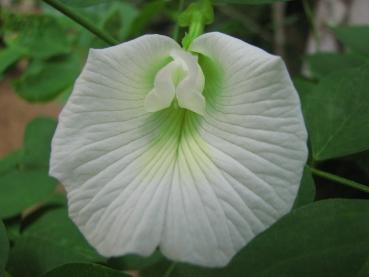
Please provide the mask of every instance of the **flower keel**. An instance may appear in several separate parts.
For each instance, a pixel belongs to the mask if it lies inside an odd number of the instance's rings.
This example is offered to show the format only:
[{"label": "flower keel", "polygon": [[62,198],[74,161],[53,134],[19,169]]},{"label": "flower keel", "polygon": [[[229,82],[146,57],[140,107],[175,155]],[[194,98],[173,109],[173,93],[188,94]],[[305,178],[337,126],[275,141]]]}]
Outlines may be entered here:
[{"label": "flower keel", "polygon": [[201,68],[197,62],[198,58],[194,55],[181,49],[175,49],[169,54],[173,60],[161,69],[156,75],[154,83],[154,87],[148,94],[145,99],[145,109],[149,112],[155,112],[169,107],[174,100],[178,101],[179,107],[187,109],[199,114],[204,115],[206,105],[204,96],[202,94],[204,87],[205,79]]}]

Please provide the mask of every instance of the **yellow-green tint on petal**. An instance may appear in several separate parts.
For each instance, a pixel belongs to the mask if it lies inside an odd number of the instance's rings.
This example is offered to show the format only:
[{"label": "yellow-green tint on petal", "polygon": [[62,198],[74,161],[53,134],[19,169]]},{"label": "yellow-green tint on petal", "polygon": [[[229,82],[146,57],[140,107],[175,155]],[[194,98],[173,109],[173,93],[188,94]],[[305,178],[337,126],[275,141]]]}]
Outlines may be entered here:
[{"label": "yellow-green tint on petal", "polygon": [[156,131],[152,133],[152,139],[150,143],[150,152],[158,152],[160,148],[165,147],[172,144],[173,148],[170,150],[167,147],[167,151],[172,151],[176,155],[177,155],[182,142],[190,137],[194,136],[198,134],[198,127],[201,122],[201,116],[191,111],[184,109],[178,107],[174,102],[171,107],[153,114],[147,121],[149,125],[151,122],[156,121],[161,123],[159,127]]},{"label": "yellow-green tint on petal", "polygon": [[[187,140],[191,137],[197,136],[197,140],[202,140],[198,136],[198,129],[204,119],[202,116],[187,109],[181,108],[178,103],[176,98],[169,107],[153,114],[147,121],[148,126],[154,122],[161,122],[160,126],[153,135],[153,138],[151,142],[152,152],[159,154],[162,147],[166,145],[173,145],[170,143],[175,142],[177,148],[171,151],[178,153],[180,147],[183,140]],[[215,61],[210,58],[200,54],[198,54],[198,65],[201,69],[204,75],[203,94],[210,103],[207,107],[211,112],[213,103],[216,103],[219,99],[218,95],[222,94],[221,88],[223,84],[222,69]],[[174,84],[178,84],[182,80],[186,73],[181,67],[172,75]],[[150,154],[147,159],[153,156]],[[165,66],[167,66],[175,61],[173,61]]]},{"label": "yellow-green tint on petal", "polygon": [[198,61],[201,68],[204,74],[205,82],[204,91],[203,89],[203,94],[206,99],[208,104],[207,107],[208,110],[211,110],[212,104],[219,100],[219,95],[223,94],[228,92],[221,91],[224,84],[223,76],[224,76],[222,67],[218,64],[212,59],[208,57],[198,53]]}]

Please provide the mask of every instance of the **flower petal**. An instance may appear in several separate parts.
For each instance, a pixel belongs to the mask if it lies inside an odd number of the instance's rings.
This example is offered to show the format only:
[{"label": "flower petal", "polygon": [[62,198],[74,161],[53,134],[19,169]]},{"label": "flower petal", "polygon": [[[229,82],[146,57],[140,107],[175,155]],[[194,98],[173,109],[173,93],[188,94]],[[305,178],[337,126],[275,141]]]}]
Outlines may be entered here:
[{"label": "flower petal", "polygon": [[185,68],[186,66],[187,76],[179,84],[177,88],[176,94],[178,101],[179,106],[187,109],[197,113],[203,115],[205,111],[205,105],[206,105],[204,96],[202,94],[204,87],[205,82],[203,73],[201,69],[198,64],[197,57],[189,53],[182,50],[183,51],[173,51],[171,55],[175,58],[178,58],[183,61]]},{"label": "flower petal", "polygon": [[[211,266],[221,266],[226,264],[234,254],[256,235],[265,229],[290,210],[295,199],[307,153],[306,141],[307,137],[298,97],[284,64],[281,59],[235,38],[219,33],[209,33],[198,37],[191,46],[190,50],[201,54],[200,63],[205,75],[206,85],[204,94],[207,101],[207,111],[203,117],[191,119],[185,127],[196,126],[197,130],[183,140],[182,162],[192,178],[181,186],[173,186],[168,205],[167,225],[162,240],[162,253],[180,260]],[[188,250],[185,257],[178,249]],[[180,158],[177,172],[181,171]],[[181,178],[177,177],[178,184]]]},{"label": "flower petal", "polygon": [[155,112],[170,106],[172,102],[175,97],[175,87],[174,83],[172,79],[172,74],[176,69],[178,67],[178,63],[176,61],[172,61],[161,69],[157,74],[155,78],[154,85],[154,89],[151,90],[145,98],[145,110],[151,112]]},{"label": "flower petal", "polygon": [[77,81],[71,98],[60,116],[60,120],[52,145],[51,174],[63,182],[68,193],[70,215],[90,242],[102,255],[115,256],[133,253],[149,256],[158,245],[166,256],[175,260],[213,267],[226,265],[234,254],[257,234],[269,226],[290,209],[295,198],[307,155],[305,129],[297,95],[282,60],[239,40],[220,33],[211,33],[200,36],[193,43],[190,50],[201,53],[199,60],[205,79],[206,109],[203,116],[185,109],[172,107],[153,113],[146,112],[144,108],[145,98],[153,88],[156,73],[170,62],[170,52],[179,46],[171,39],[160,36],[145,36],[119,46],[91,52],[86,67]]},{"label": "flower petal", "polygon": [[[146,35],[135,40],[102,50],[91,50],[85,67],[75,84],[72,95],[60,115],[58,126],[53,139],[50,167],[50,174],[60,180],[64,185],[68,193],[69,211],[71,217],[91,244],[103,255],[114,256],[132,253],[148,255],[154,251],[160,240],[166,202],[161,200],[169,192],[163,191],[166,186],[160,186],[158,178],[147,179],[148,172],[163,166],[159,163],[154,166],[153,162],[160,157],[153,157],[154,152],[150,151],[161,128],[164,114],[149,113],[145,111],[144,100],[149,91],[153,89],[154,80],[158,71],[171,61],[170,52],[180,47],[175,41],[165,36],[153,35]],[[144,223],[141,228],[137,225],[141,220]],[[154,191],[158,197],[153,199]]]}]

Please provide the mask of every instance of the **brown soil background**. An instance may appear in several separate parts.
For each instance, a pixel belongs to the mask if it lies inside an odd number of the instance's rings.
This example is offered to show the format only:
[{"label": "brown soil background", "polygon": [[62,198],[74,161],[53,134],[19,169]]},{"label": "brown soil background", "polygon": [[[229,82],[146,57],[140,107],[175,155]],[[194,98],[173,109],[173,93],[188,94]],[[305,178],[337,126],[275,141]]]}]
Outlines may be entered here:
[{"label": "brown soil background", "polygon": [[0,81],[0,160],[4,155],[21,147],[23,142],[23,136],[25,127],[29,121],[38,116],[46,116],[57,117],[61,109],[59,104],[51,102],[52,103],[42,104],[28,103],[17,96],[13,90],[9,79],[4,79]]}]

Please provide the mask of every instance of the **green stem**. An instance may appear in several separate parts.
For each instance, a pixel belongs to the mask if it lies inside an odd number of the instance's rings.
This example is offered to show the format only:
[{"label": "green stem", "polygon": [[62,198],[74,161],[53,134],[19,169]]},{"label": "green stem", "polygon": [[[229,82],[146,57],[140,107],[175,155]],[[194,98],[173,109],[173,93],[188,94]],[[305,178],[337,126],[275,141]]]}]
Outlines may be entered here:
[{"label": "green stem", "polygon": [[193,17],[192,21],[189,27],[188,33],[187,33],[182,41],[182,44],[184,49],[188,49],[191,44],[193,40],[203,33],[204,29],[204,24],[202,20],[202,16],[199,12],[198,14],[194,14]]},{"label": "green stem", "polygon": [[[173,38],[174,40],[178,41],[180,26],[179,27],[178,17],[176,20],[175,30],[174,28]],[[184,4],[184,0],[179,0],[178,11],[177,18],[178,16],[181,12],[183,10]]]},{"label": "green stem", "polygon": [[176,265],[175,261],[174,263],[173,261],[172,263],[168,268],[164,275],[162,276],[165,277],[169,277],[173,271]]},{"label": "green stem", "polygon": [[327,172],[319,170],[315,168],[308,166],[312,173],[318,176],[344,185],[364,192],[369,193],[369,187],[365,185],[358,183],[349,179],[344,178]]},{"label": "green stem", "polygon": [[305,14],[312,29],[312,32],[317,44],[317,48],[319,51],[320,47],[320,39],[318,31],[314,22],[314,15],[312,10],[308,2],[308,0],[303,0],[303,6]]},{"label": "green stem", "polygon": [[110,45],[115,45],[119,43],[119,42],[112,37],[105,33],[99,29],[93,24],[84,18],[79,15],[74,11],[62,3],[57,0],[42,0],[59,11],[76,22],[95,35],[105,42]]}]

